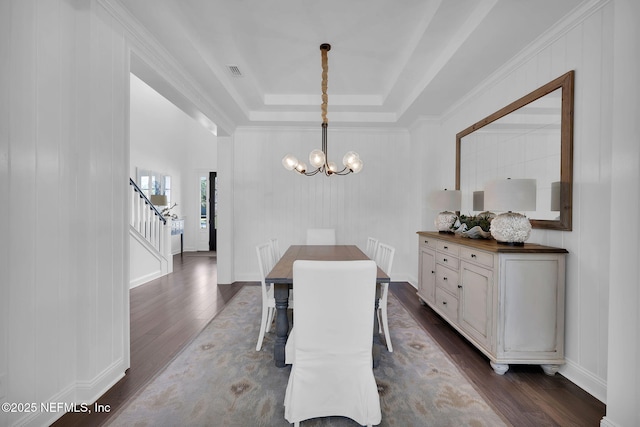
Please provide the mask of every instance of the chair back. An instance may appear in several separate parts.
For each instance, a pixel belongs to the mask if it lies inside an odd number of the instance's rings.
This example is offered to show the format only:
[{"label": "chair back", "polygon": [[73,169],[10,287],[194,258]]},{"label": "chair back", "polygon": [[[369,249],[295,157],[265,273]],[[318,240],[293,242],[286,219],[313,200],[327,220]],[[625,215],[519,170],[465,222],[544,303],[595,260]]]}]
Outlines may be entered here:
[{"label": "chair back", "polygon": [[381,421],[380,400],[373,372],[372,348],[377,267],[373,260],[345,261],[310,261],[298,260],[293,263],[293,276],[296,299],[296,308],[293,313],[294,319],[293,363],[285,396],[285,418],[291,423],[313,418],[333,415],[349,417],[362,425],[376,425]]},{"label": "chair back", "polygon": [[395,251],[396,249],[384,243],[379,243],[377,249],[375,259],[377,265],[390,277],[392,268]]},{"label": "chair back", "polygon": [[281,256],[282,256],[280,251],[278,239],[276,238],[272,238],[271,240],[270,238],[270,243],[272,251],[272,260],[274,265],[280,260]]},{"label": "chair back", "polygon": [[307,236],[306,245],[336,245],[336,240],[335,229],[307,229]]},{"label": "chair back", "polygon": [[[296,296],[296,310],[294,314],[294,322],[296,330],[296,346],[302,352],[334,353],[338,348],[341,354],[366,349],[370,356],[372,344],[373,317],[375,302],[375,287],[377,269],[374,261],[307,261],[297,260],[293,266],[293,277]],[[330,316],[326,310],[330,306]]]},{"label": "chair back", "polygon": [[376,252],[379,243],[378,239],[371,237],[369,237],[367,241],[366,250],[365,248],[365,253],[371,260],[375,260]]},{"label": "chair back", "polygon": [[269,290],[265,281],[265,279],[268,274],[272,269],[275,264],[272,259],[272,247],[270,243],[271,242],[267,242],[256,246],[256,250],[258,262],[259,267],[263,301],[268,297]]}]

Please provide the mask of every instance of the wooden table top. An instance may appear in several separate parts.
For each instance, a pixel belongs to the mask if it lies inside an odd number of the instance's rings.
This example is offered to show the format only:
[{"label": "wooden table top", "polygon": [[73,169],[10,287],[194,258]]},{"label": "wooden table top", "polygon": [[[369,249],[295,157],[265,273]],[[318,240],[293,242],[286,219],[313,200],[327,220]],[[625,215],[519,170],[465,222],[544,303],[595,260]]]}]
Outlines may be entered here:
[{"label": "wooden table top", "polygon": [[[345,261],[360,260],[369,260],[369,257],[365,254],[355,245],[291,245],[264,280],[268,283],[293,283],[293,263],[297,260]],[[376,282],[381,283],[388,282],[390,279],[388,275],[378,267]]]}]

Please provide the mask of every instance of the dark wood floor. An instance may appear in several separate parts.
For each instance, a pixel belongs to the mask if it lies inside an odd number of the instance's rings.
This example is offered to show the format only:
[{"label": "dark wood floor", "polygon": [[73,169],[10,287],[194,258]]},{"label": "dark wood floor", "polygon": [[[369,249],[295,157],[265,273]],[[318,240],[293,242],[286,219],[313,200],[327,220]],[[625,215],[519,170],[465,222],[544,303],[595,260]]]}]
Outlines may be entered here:
[{"label": "dark wood floor", "polygon": [[110,406],[110,412],[97,414],[67,413],[52,425],[58,427],[82,426],[88,427],[101,425],[130,399],[174,358],[184,346],[191,342],[244,284],[238,284],[217,286],[217,261],[215,252],[186,252],[182,255],[174,256],[173,265],[174,271],[170,274],[137,287],[130,291],[130,320],[131,366],[126,375],[99,399],[98,403]]},{"label": "dark wood floor", "polygon": [[[235,283],[231,285],[217,285],[216,258],[205,253],[187,254],[174,257],[174,273],[131,290],[131,366],[126,376],[99,399],[98,403],[110,405],[112,412],[103,414],[66,414],[53,426],[99,426],[130,399],[174,358],[181,349],[193,339],[245,283]],[[512,365],[504,377],[494,373],[485,356],[472,346],[429,308],[420,304],[412,286],[407,283],[392,283],[390,289],[425,330],[435,339],[482,395],[506,421],[518,427],[525,426],[597,427],[605,413],[605,405],[560,375],[549,377],[537,366]]]},{"label": "dark wood floor", "polygon": [[562,426],[597,427],[605,413],[605,405],[559,374],[552,377],[546,375],[539,366],[519,365],[510,365],[509,371],[503,376],[494,373],[489,364],[489,360],[431,309],[419,302],[414,288],[407,283],[391,283],[390,290],[402,303],[425,330],[434,338],[488,402],[510,423],[518,427]]}]

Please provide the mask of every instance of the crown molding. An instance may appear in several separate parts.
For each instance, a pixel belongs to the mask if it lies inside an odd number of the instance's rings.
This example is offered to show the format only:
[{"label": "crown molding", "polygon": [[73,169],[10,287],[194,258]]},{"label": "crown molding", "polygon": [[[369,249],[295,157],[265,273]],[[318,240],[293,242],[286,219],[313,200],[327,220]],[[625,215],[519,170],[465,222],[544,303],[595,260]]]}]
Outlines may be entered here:
[{"label": "crown molding", "polygon": [[[233,120],[211,99],[205,95],[205,91],[198,83],[193,80],[180,64],[163,46],[122,4],[120,0],[97,0],[98,4],[108,12],[122,27],[129,42],[131,51],[150,67],[164,80],[183,95],[193,106],[214,123],[218,129],[223,129],[225,133],[232,133],[236,126]],[[185,112],[191,116],[190,112]]]},{"label": "crown molding", "polygon": [[441,115],[441,120],[445,121],[465,104],[469,102],[496,85],[524,64],[531,60],[542,51],[561,38],[592,15],[600,10],[613,0],[593,0],[582,5],[570,12],[547,31],[542,34],[491,75],[455,103]]}]

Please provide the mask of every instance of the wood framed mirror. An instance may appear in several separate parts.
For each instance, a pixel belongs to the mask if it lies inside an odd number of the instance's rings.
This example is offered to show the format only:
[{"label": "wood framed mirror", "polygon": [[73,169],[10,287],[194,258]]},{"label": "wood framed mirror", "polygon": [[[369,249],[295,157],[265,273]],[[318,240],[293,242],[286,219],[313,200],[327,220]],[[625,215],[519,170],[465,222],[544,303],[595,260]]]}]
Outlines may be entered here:
[{"label": "wood framed mirror", "polygon": [[529,219],[533,228],[570,231],[572,227],[573,124],[574,71],[572,70],[508,105],[460,132],[456,136],[456,189],[462,192],[461,213],[467,215],[475,214],[484,210],[482,206],[474,205],[474,192],[482,191],[486,182],[501,178],[534,178],[537,184],[535,212],[523,212]]}]

